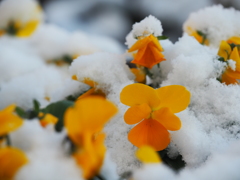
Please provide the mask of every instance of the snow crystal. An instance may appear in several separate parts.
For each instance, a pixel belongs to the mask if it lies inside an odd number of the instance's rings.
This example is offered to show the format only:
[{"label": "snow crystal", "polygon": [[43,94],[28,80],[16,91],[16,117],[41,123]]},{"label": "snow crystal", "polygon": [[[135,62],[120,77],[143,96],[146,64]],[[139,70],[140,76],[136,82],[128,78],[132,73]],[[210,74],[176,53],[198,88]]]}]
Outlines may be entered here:
[{"label": "snow crystal", "polygon": [[134,180],[157,180],[164,179],[171,180],[175,180],[175,176],[173,172],[168,168],[162,164],[144,164],[142,168],[134,172],[133,177]]},{"label": "snow crystal", "polygon": [[96,46],[91,43],[89,39],[90,39],[87,35],[79,31],[77,32],[75,32],[70,35],[65,45],[64,52],[69,55],[76,56],[91,54],[95,52],[99,51],[99,50]]},{"label": "snow crystal", "polygon": [[163,164],[145,164],[143,168],[138,170],[134,172],[133,177],[134,180],[142,180],[146,179],[153,180],[165,179],[172,180],[203,180],[201,179],[208,180],[216,179],[223,180],[229,179],[234,180],[238,180],[240,176],[239,170],[240,160],[239,152],[240,148],[240,142],[239,140],[229,145],[225,150],[214,154],[205,164],[197,169],[193,169],[187,168],[181,170],[179,174],[176,174],[171,170]]},{"label": "snow crystal", "polygon": [[63,76],[63,74],[57,69],[53,67],[45,67],[45,66],[35,70],[37,71],[27,73],[21,76],[16,77],[5,83],[2,83],[1,87],[0,96],[0,109],[2,109],[7,106],[13,103],[14,103],[21,107],[25,109],[28,109],[33,107],[33,99],[35,99],[39,101],[42,106],[47,105],[49,102],[44,98],[49,97],[51,100],[51,94],[64,84],[64,80],[68,77]]},{"label": "snow crystal", "polygon": [[210,41],[210,45],[215,46],[213,47],[218,47],[221,41],[222,40],[226,40],[233,36],[240,36],[239,30],[240,28],[240,12],[232,8],[226,9],[221,5],[216,5],[214,6],[208,7],[200,10],[191,14],[184,24],[183,27],[184,31],[187,32],[189,27],[196,31],[197,30],[202,32],[206,34],[207,35],[207,39]]},{"label": "snow crystal", "polygon": [[28,164],[22,167],[18,172],[15,178],[18,180],[33,180],[31,179],[44,180],[48,179],[55,180],[64,180],[70,178],[76,180],[81,180],[81,173],[80,168],[76,165],[75,160],[64,151],[63,145],[63,141],[66,134],[64,131],[61,133],[56,133],[52,126],[45,128],[42,127],[37,119],[29,121],[25,120],[23,126],[16,131],[11,134],[11,139],[14,146],[23,149],[29,160]]},{"label": "snow crystal", "polygon": [[194,38],[189,36],[186,34],[176,42],[172,48],[166,49],[165,54],[165,58],[172,63],[172,67],[175,73],[169,72],[163,69],[163,72],[167,73],[168,84],[176,84],[182,85],[188,87],[196,86],[194,87],[205,84],[209,78],[217,78],[223,70],[225,65],[217,60],[217,49],[211,49],[198,43]]},{"label": "snow crystal", "polygon": [[230,60],[227,61],[229,67],[234,71],[236,70],[236,61],[230,59]]},{"label": "snow crystal", "polygon": [[132,33],[134,37],[145,36],[149,36],[147,35],[153,34],[155,36],[161,36],[163,31],[161,23],[158,19],[151,15],[150,15],[138,23],[135,23],[133,26],[133,28]]},{"label": "snow crystal", "polygon": [[26,73],[32,72],[32,71],[36,70],[44,65],[41,58],[36,55],[33,50],[26,41],[8,37],[2,37],[0,40],[0,64],[1,62],[0,71],[0,84],[1,84],[10,80],[15,77],[17,77]]},{"label": "snow crystal", "polygon": [[217,60],[217,49],[211,49],[198,43],[194,38],[185,35],[177,42],[164,52],[167,60],[171,62],[172,68],[165,77],[167,77],[160,86],[164,86],[174,84],[184,85],[191,93],[191,103],[188,109],[176,115],[182,120],[182,128],[178,131],[171,133],[172,137],[172,142],[169,148],[169,155],[173,157],[179,153],[183,156],[183,160],[186,162],[188,167],[198,167],[209,160],[214,153],[227,147],[232,142],[236,141],[240,136],[238,129],[240,129],[239,113],[240,103],[240,94],[239,96],[240,87],[235,85],[226,86],[225,84],[221,84],[217,79],[224,69],[225,64]]},{"label": "snow crystal", "polygon": [[70,35],[67,31],[58,27],[54,25],[41,24],[39,27],[30,39],[31,43],[36,49],[40,56],[47,61],[48,60],[52,60],[60,58],[64,55],[65,45],[67,40]]},{"label": "snow crystal", "polygon": [[133,79],[134,77],[125,63],[126,63],[126,61],[124,57],[124,55],[120,55],[107,53],[96,53],[94,54],[81,56],[74,60],[70,67],[70,74],[72,75],[76,75],[79,81],[83,82],[85,78],[88,78],[97,83],[97,84],[96,88],[100,89],[107,94],[109,94],[109,92],[118,92],[119,88],[122,84],[127,82]]}]

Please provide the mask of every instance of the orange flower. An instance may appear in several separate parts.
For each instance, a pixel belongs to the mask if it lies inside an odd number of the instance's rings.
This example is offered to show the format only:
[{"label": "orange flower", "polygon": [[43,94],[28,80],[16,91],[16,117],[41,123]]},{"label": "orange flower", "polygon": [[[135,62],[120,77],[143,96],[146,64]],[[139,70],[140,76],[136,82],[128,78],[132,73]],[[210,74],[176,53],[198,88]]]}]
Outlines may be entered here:
[{"label": "orange flower", "polygon": [[209,42],[207,38],[204,36],[207,36],[202,33],[198,31],[193,30],[191,27],[187,27],[187,33],[191,36],[192,36],[201,44],[205,45],[209,45]]},{"label": "orange flower", "polygon": [[106,149],[104,142],[105,135],[102,133],[100,133],[104,126],[117,111],[116,106],[101,96],[90,96],[78,100],[73,107],[68,108],[64,116],[64,122],[69,136],[73,142],[77,147],[77,151],[73,155],[79,165],[83,170],[83,174],[84,178],[89,179],[93,177],[98,174],[102,165]]},{"label": "orange flower", "polygon": [[163,51],[163,49],[160,44],[157,38],[155,37],[151,34],[150,36],[144,37],[136,42],[128,51],[128,52],[132,52],[138,50],[136,55],[134,56],[134,60],[130,62],[133,63],[144,66],[148,68],[152,68],[155,65],[165,60],[164,56],[161,52]]},{"label": "orange flower", "polygon": [[128,133],[128,138],[131,143],[138,147],[145,145],[151,146],[158,151],[166,148],[170,142],[170,135],[167,130],[175,131],[181,129],[181,120],[173,113],[177,113],[187,108],[187,107],[190,102],[190,93],[184,86],[176,85],[166,86],[158,89],[154,89],[146,85],[137,83],[124,87],[120,95],[120,99],[122,103],[131,107],[125,112],[124,119],[127,124],[134,124],[139,123]]},{"label": "orange flower", "polygon": [[49,124],[56,124],[58,120],[58,118],[54,116],[53,115],[48,113],[46,114],[45,114],[41,112],[38,114],[38,116],[40,119],[40,123],[42,127],[45,127]]},{"label": "orange flower", "polygon": [[0,179],[3,180],[13,180],[15,175],[20,168],[28,162],[28,160],[24,153],[18,149],[14,148],[7,147],[5,148],[1,148],[0,151]]},{"label": "orange flower", "polygon": [[136,152],[136,157],[142,162],[148,164],[156,163],[160,163],[162,162],[160,156],[156,153],[155,149],[150,146],[143,146],[139,148]]},{"label": "orange flower", "polygon": [[13,103],[12,105],[10,105],[1,111],[0,112],[0,136],[2,136],[6,135],[10,132],[15,130],[20,127],[23,123],[23,120],[21,118],[14,114],[14,112],[16,107]]},{"label": "orange flower", "polygon": [[234,61],[235,63],[235,69],[232,69],[229,65],[226,69],[222,75],[221,79],[222,83],[224,83],[228,85],[230,84],[234,84],[238,83],[237,79],[240,79],[240,62],[239,51],[237,47],[234,47],[232,51],[232,49],[230,45],[225,41],[222,41],[220,45],[219,52],[218,50],[218,55],[224,59],[224,61],[226,61],[230,59]]}]

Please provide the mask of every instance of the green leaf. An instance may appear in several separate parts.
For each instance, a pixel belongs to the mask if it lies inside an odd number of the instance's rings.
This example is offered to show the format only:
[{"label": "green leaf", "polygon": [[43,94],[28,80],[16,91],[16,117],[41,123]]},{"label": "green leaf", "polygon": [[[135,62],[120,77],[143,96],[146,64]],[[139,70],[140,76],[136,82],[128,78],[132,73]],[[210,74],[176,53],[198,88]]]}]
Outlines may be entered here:
[{"label": "green leaf", "polygon": [[17,33],[18,29],[16,27],[14,22],[12,21],[10,21],[6,30],[7,33],[11,35],[15,35]]},{"label": "green leaf", "polygon": [[157,39],[160,40],[165,40],[169,38],[166,36],[157,36]]},{"label": "green leaf", "polygon": [[19,117],[20,116],[22,118],[27,118],[28,116],[26,112],[24,111],[25,110],[17,106],[15,109],[15,111]]},{"label": "green leaf", "polygon": [[56,125],[55,124],[55,129],[57,132],[61,132],[63,128],[64,124],[64,114],[67,108],[74,105],[74,102],[66,100],[62,100],[64,101],[59,101],[55,103],[53,103],[49,105],[45,108],[41,110],[44,113],[49,113],[53,115],[58,118],[58,121]]},{"label": "green leaf", "polygon": [[153,73],[151,73],[149,69],[145,67],[144,69],[146,73],[146,75],[148,75],[152,80],[153,78]]},{"label": "green leaf", "polygon": [[225,62],[225,59],[223,57],[219,57],[218,60],[222,62]]},{"label": "green leaf", "polygon": [[63,61],[69,64],[71,64],[73,60],[73,59],[70,55],[67,55],[63,56]]},{"label": "green leaf", "polygon": [[34,106],[34,110],[38,115],[38,113],[40,109],[40,104],[35,98],[33,101]]}]

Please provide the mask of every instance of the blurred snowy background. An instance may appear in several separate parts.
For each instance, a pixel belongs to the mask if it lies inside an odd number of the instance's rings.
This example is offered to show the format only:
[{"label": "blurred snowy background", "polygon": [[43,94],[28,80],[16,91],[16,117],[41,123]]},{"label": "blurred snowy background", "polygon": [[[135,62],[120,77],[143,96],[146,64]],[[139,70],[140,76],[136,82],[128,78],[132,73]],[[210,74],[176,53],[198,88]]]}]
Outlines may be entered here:
[{"label": "blurred snowy background", "polygon": [[240,9],[240,0],[203,0],[199,1],[189,0],[39,0],[46,14],[46,18],[47,22],[55,24],[70,31],[80,30],[85,31],[91,34],[100,35],[105,35],[117,39],[120,43],[124,43],[126,35],[129,33],[133,24],[140,21],[150,14],[161,20],[164,30],[163,34],[169,37],[171,41],[175,42],[178,38],[182,36],[182,25],[192,11],[196,11],[201,8],[215,4],[221,4],[225,7],[233,7],[236,9]]}]

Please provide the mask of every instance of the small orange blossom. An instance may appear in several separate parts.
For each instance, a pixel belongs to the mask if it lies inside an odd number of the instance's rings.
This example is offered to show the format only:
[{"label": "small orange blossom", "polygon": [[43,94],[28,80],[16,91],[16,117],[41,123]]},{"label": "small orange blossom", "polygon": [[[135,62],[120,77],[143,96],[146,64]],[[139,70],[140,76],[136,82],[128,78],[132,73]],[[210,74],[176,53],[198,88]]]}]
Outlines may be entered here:
[{"label": "small orange blossom", "polygon": [[134,60],[130,62],[132,63],[144,66],[148,68],[152,68],[155,65],[165,60],[164,56],[162,53],[163,49],[160,44],[157,38],[151,34],[150,36],[140,38],[128,51],[128,52],[132,52],[138,50],[135,56],[134,55]]}]

